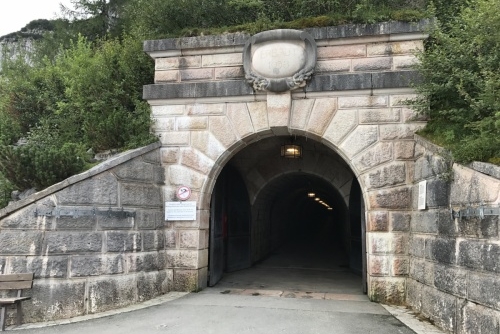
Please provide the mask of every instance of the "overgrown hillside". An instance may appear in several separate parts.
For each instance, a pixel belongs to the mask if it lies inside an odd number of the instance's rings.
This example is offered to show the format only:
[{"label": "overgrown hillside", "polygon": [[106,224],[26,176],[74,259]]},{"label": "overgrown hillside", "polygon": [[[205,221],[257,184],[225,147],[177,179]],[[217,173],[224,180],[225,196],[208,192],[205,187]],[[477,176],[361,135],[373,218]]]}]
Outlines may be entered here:
[{"label": "overgrown hillside", "polygon": [[[432,56],[437,60],[440,48],[448,42],[443,36],[454,32],[452,22],[458,25],[468,14],[459,5],[467,3],[476,11],[490,5],[498,6],[500,0],[434,1],[435,10],[429,12],[427,0],[136,0],[72,0],[74,10],[63,9],[61,18],[53,21],[39,20],[30,23],[23,31],[0,37],[0,42],[4,43],[0,75],[0,207],[6,205],[13,189],[23,190],[34,187],[39,190],[91,166],[93,152],[112,149],[124,149],[140,146],[155,140],[150,134],[149,106],[141,99],[142,85],[152,83],[153,63],[142,51],[142,41],[148,39],[241,31],[250,33],[277,28],[299,28],[350,23],[369,23],[392,20],[416,20],[435,15],[446,23],[434,33],[428,47],[431,53],[422,55],[425,82],[420,89],[424,97],[434,100],[449,101],[463,101],[460,107],[443,108],[443,104],[431,102],[431,121],[428,134],[434,136],[433,129],[441,130],[443,122],[434,107],[453,114],[456,110],[471,110],[472,118],[462,117],[468,124],[456,122],[453,127],[459,134],[461,126],[467,129],[468,137],[454,137],[454,143],[478,133],[483,136],[494,112],[496,88],[496,73],[487,74],[488,65],[498,66],[485,58],[476,66],[478,75],[458,80],[465,73],[457,73],[456,81],[439,80],[449,77],[450,66],[457,66],[449,58],[442,64],[441,75],[428,70],[435,66]],[[486,38],[476,37],[478,45],[482,45],[481,56],[491,52],[498,57],[498,50],[487,46],[496,41],[497,30]],[[498,13],[493,10],[479,24],[493,22]],[[485,106],[477,101],[492,101],[487,107],[489,117],[480,111]],[[461,82],[476,85],[472,91],[465,90]],[[425,113],[429,104],[419,103],[418,107]],[[460,59],[461,49],[453,49],[455,58]],[[474,54],[470,47],[463,55],[471,58]],[[23,47],[27,37],[30,41],[30,49]],[[449,87],[440,94],[438,87],[443,85]],[[476,29],[475,33],[485,33],[485,27]],[[456,42],[467,48],[463,39]],[[478,83],[480,78],[485,78],[484,84]],[[496,125],[489,130],[499,129]]]}]

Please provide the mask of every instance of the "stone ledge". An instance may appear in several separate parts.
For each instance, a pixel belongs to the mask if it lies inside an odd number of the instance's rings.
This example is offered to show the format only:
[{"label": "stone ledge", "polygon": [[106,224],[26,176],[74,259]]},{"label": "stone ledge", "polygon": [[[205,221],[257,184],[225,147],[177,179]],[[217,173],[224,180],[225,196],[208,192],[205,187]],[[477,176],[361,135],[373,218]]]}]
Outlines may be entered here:
[{"label": "stone ledge", "polygon": [[161,147],[160,141],[147,146],[124,152],[86,171],[68,178],[45,189],[33,194],[22,200],[16,202],[0,210],[0,218],[6,217],[8,215],[41,199],[81,181],[102,173],[123,163],[130,160]]},{"label": "stone ledge", "polygon": [[497,179],[500,179],[500,166],[499,166],[489,163],[474,161],[468,166],[476,171],[493,177]]},{"label": "stone ledge", "polygon": [[[329,27],[315,28],[309,28],[303,30],[307,32],[315,39],[334,39],[395,34],[422,32],[432,24],[433,20],[429,19],[424,19],[417,22],[407,22],[395,21],[372,24],[352,24]],[[233,33],[229,34],[191,37],[176,38],[157,40],[148,40],[143,42],[143,51],[149,53],[165,51],[217,47],[238,46],[243,46],[251,36],[245,33]]]},{"label": "stone ledge", "polygon": [[[404,71],[392,72],[387,72],[317,75],[313,77],[311,81],[305,88],[305,92],[339,91],[371,89],[406,88],[410,87],[411,83],[418,81],[420,77],[416,71]],[[190,98],[226,97],[252,95],[256,94],[250,85],[244,80],[228,80],[222,81],[188,83],[176,83],[154,84],[144,86],[143,91],[143,98],[146,100]],[[299,89],[293,92],[303,91]]]},{"label": "stone ledge", "polygon": [[440,155],[445,158],[451,158],[452,156],[451,152],[448,150],[440,146],[433,143],[421,136],[415,133],[414,138],[415,142],[433,153]]}]

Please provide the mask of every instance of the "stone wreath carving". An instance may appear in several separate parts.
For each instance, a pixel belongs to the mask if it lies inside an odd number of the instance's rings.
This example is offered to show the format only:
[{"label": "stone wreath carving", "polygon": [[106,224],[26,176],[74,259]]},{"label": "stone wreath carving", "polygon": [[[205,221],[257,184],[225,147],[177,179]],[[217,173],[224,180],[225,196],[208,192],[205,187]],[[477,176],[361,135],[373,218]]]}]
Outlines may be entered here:
[{"label": "stone wreath carving", "polygon": [[251,37],[245,45],[243,53],[243,65],[247,82],[252,85],[253,89],[259,91],[282,92],[304,87],[314,72],[317,58],[317,48],[314,38],[306,32],[288,29],[279,29],[259,33]]}]

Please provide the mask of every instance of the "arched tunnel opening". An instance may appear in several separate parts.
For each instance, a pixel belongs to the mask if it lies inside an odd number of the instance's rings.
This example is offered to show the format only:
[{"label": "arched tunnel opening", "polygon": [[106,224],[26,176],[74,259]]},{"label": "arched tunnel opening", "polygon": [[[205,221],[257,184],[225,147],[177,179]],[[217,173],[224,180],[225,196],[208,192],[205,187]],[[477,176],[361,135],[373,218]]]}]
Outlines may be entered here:
[{"label": "arched tunnel opening", "polygon": [[304,154],[302,159],[285,159],[276,154],[277,149],[287,138],[271,137],[250,145],[231,160],[223,169],[218,178],[212,194],[209,278],[209,284],[241,289],[264,288],[275,290],[305,290],[315,292],[358,294],[363,292],[363,241],[363,207],[360,187],[351,170],[337,154],[323,145],[310,139],[300,138],[294,141],[301,143]]}]

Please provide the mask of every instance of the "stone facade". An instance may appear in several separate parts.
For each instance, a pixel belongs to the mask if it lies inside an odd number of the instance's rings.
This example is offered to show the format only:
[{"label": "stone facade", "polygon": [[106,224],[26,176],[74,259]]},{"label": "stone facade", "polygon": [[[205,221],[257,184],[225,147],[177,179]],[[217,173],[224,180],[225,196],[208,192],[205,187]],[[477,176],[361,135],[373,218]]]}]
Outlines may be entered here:
[{"label": "stone facade", "polygon": [[[317,47],[317,61],[314,75],[305,87],[282,93],[254,91],[245,80],[242,52],[249,35],[239,34],[150,41],[144,42],[144,50],[156,60],[155,84],[144,87],[144,97],[151,105],[155,132],[162,142],[161,155],[166,176],[164,200],[175,200],[175,189],[183,184],[193,189],[193,199],[197,201],[198,219],[194,222],[169,222],[166,229],[172,240],[167,246],[167,256],[176,260],[170,262],[175,287],[202,288],[206,286],[210,199],[218,174],[233,156],[265,138],[294,135],[308,138],[326,147],[341,159],[321,164],[328,159],[305,160],[293,168],[321,177],[331,183],[348,204],[351,179],[357,178],[361,186],[368,215],[367,245],[368,259],[368,289],[371,300],[401,304],[405,302],[406,285],[410,262],[408,245],[413,198],[412,189],[413,181],[412,174],[414,161],[418,154],[413,137],[414,132],[426,124],[404,102],[416,96],[409,84],[419,79],[412,67],[416,60],[415,53],[423,48],[424,28],[428,22],[417,23],[391,23],[311,29],[306,30],[315,40]],[[287,173],[283,166],[273,172],[268,166],[278,166],[271,159],[256,165],[242,172],[252,202],[258,194],[277,174]],[[188,248],[182,243],[181,234],[188,232],[200,235],[200,242]],[[268,233],[256,224],[252,237]],[[253,210],[264,203],[257,201]]]},{"label": "stone facade", "polygon": [[0,210],[0,273],[35,272],[34,289],[25,292],[32,296],[32,302],[23,304],[25,322],[46,321],[105,311],[149,299],[165,293],[171,288],[173,270],[167,269],[166,248],[170,237],[164,233],[163,205],[161,188],[165,182],[157,143],[115,157],[86,172],[75,176]]},{"label": "stone facade", "polygon": [[494,174],[499,172],[500,168],[481,163],[475,163],[469,168],[452,163],[449,156],[445,151],[418,137],[416,148],[421,154],[414,164],[413,178],[415,185],[413,191],[416,199],[418,191],[418,181],[427,180],[427,197],[425,210],[417,210],[417,202],[413,202],[414,211],[410,220],[411,234],[409,245],[410,265],[407,293],[407,303],[441,327],[453,333],[498,333],[500,326],[500,301],[499,288],[500,284],[499,243],[499,215],[488,216],[472,215],[468,217],[454,218],[451,211],[465,210],[470,207],[475,209],[482,206],[499,208],[500,200],[500,179],[484,174],[485,167]]}]

